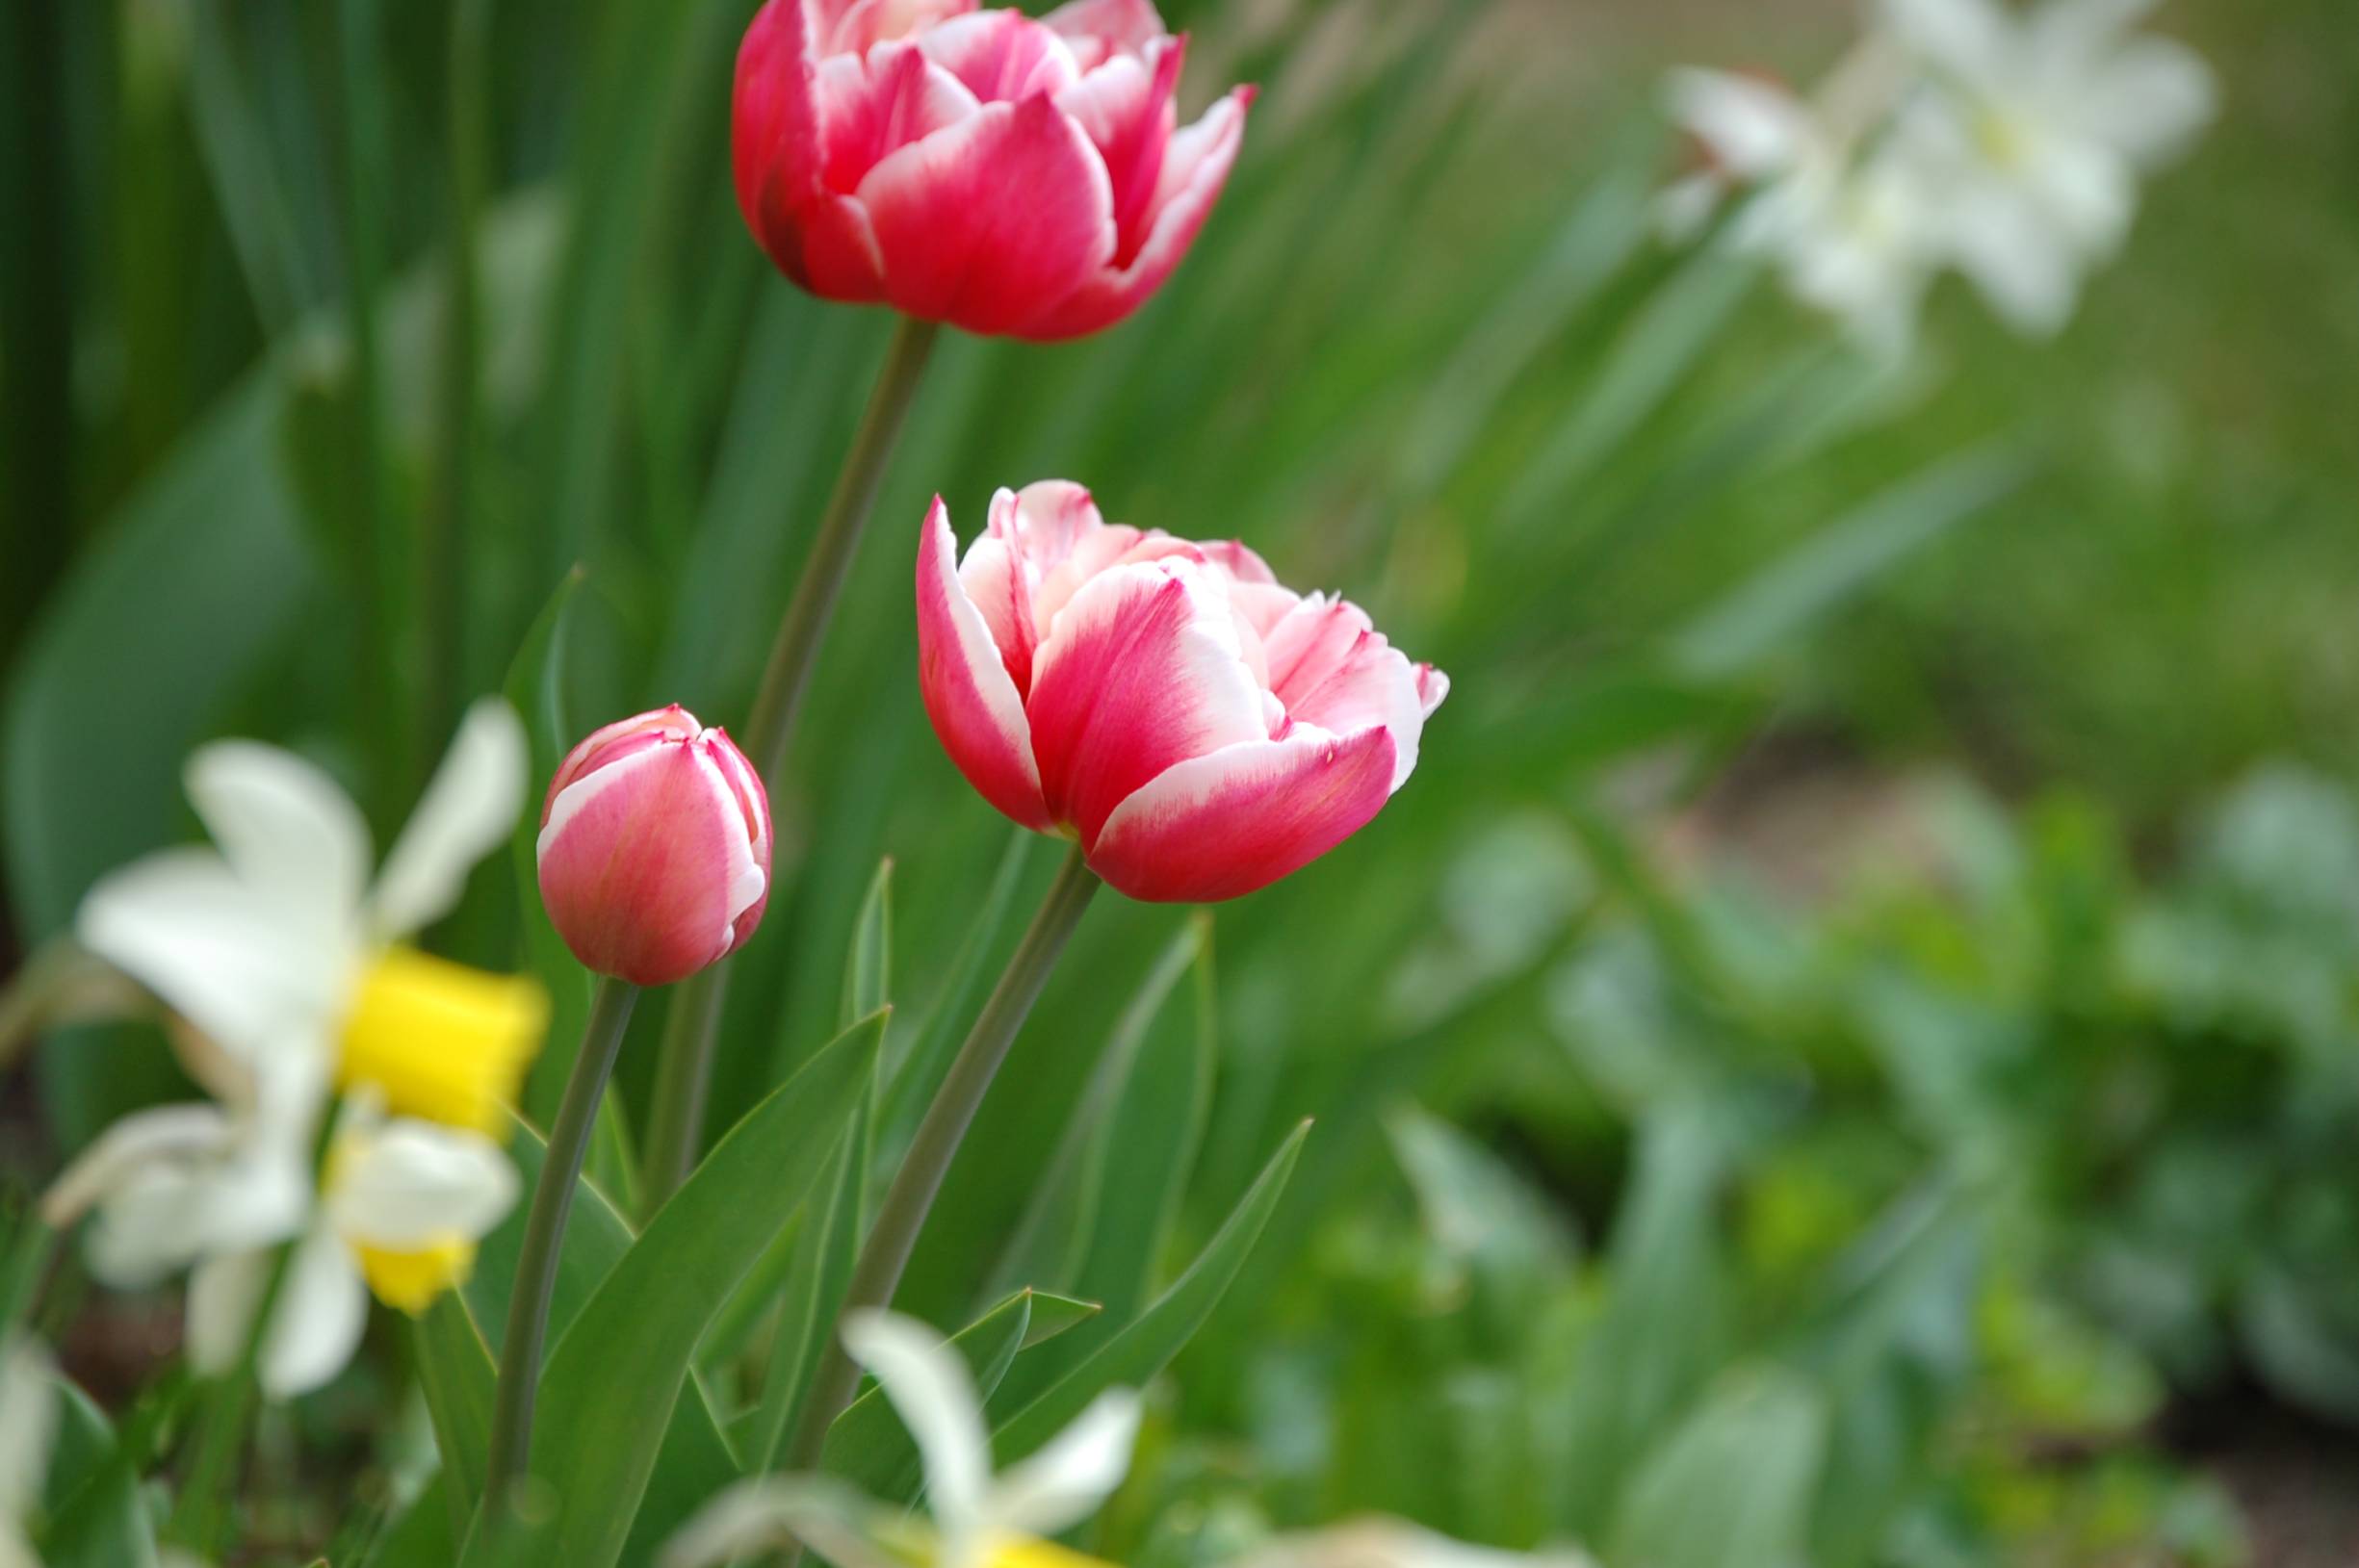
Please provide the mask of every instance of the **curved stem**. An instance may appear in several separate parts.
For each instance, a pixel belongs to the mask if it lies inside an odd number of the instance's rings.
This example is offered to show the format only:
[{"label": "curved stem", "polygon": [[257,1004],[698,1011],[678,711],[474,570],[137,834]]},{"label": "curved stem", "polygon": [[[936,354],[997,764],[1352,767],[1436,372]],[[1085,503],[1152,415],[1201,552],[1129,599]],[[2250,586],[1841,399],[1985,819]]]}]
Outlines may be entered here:
[{"label": "curved stem", "polygon": [[[791,733],[811,679],[814,663],[939,329],[936,323],[904,318],[899,321],[831,496],[794,594],[779,626],[741,740],[768,788],[776,792]],[[645,1205],[660,1206],[692,1167],[703,1122],[718,1024],[728,983],[728,965],[716,964],[681,984],[671,1001],[659,1056],[644,1164]]]},{"label": "curved stem", "polygon": [[858,1259],[786,1452],[783,1468],[795,1472],[816,1469],[830,1427],[857,1387],[859,1371],[842,1346],[839,1328],[843,1316],[857,1310],[889,1306],[928,1213],[959,1145],[1015,1037],[1100,884],[1076,844],[1069,854],[1039,911],[980,1014],[919,1125]]},{"label": "curved stem", "polygon": [[527,1471],[535,1396],[563,1233],[596,1118],[638,991],[635,985],[608,976],[600,982],[581,1049],[554,1122],[522,1241],[501,1352],[482,1498],[483,1518],[492,1517]]}]

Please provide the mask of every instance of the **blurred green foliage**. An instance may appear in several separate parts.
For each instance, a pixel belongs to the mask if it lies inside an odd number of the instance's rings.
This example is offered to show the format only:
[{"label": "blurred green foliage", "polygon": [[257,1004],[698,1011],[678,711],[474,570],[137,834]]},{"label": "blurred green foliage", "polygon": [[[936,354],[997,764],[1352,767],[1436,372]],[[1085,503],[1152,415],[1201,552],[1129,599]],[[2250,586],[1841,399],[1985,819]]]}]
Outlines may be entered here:
[{"label": "blurred green foliage", "polygon": [[[2359,1422],[2359,1199],[2349,1182],[2359,843],[2347,796],[2359,663],[2348,609],[2359,353],[2359,41],[2341,0],[2168,15],[2226,74],[2227,116],[2057,345],[2012,344],[1945,296],[1925,355],[1898,375],[1853,362],[1742,267],[1656,248],[1645,206],[1671,155],[1648,111],[1668,43],[1639,8],[1405,0],[1290,6],[1199,0],[1187,95],[1264,83],[1243,161],[1193,258],[1134,323],[1055,349],[946,338],[839,619],[776,810],[788,875],[731,998],[714,1135],[853,1018],[892,999],[887,1064],[937,1063],[1014,936],[1020,908],[1048,876],[946,765],[916,703],[908,583],[922,502],[937,490],[971,533],[994,486],[1068,474],[1122,520],[1248,539],[1293,583],[1342,588],[1457,681],[1414,780],[1373,829],[1301,877],[1211,917],[1111,904],[1096,911],[954,1168],[901,1299],[944,1326],[978,1321],[1020,1285],[1106,1305],[1005,1367],[1008,1415],[1124,1331],[1215,1234],[1300,1118],[1319,1118],[1238,1286],[1177,1366],[1178,1398],[1102,1543],[1140,1565],[1210,1561],[1261,1530],[1379,1506],[1502,1546],[1571,1538],[1630,1568],[2114,1560],[2237,1561],[2234,1518],[2155,1439],[2164,1402],[2244,1370],[2327,1420]],[[194,740],[238,732],[294,743],[351,782],[383,834],[407,806],[466,695],[506,686],[548,747],[615,713],[674,699],[719,722],[741,710],[888,324],[793,293],[741,234],[726,178],[729,62],[751,1],[18,0],[0,57],[8,621],[0,851],[21,946],[55,934],[95,874],[191,831],[176,774]],[[1782,745],[1812,768],[1886,780],[1938,756],[1985,782],[1908,800],[1939,869],[1812,903],[1670,874],[1658,822]],[[727,1420],[759,1416],[821,1265],[816,1240],[722,1313],[701,1367]],[[53,1039],[39,1082],[60,1148],[174,1082],[152,1035]],[[436,945],[577,987],[514,866],[492,866]],[[1844,20],[1733,7],[1678,38],[1697,58],[1820,64]],[[605,1170],[619,1173],[660,1018],[636,1024]],[[887,1093],[869,1180],[921,1098]],[[571,1045],[561,1023],[531,1107],[546,1114]],[[380,1433],[347,1459],[408,1476]]]}]

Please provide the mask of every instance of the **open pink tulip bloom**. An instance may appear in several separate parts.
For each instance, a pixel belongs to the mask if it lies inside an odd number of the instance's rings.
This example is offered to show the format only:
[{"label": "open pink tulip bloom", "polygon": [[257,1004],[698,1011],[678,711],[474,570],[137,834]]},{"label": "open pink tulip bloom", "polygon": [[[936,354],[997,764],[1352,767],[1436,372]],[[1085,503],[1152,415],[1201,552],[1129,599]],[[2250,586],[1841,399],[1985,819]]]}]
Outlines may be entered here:
[{"label": "open pink tulip bloom", "polygon": [[736,69],[733,148],[737,193],[747,225],[785,274],[821,297],[857,302],[886,301],[908,315],[978,332],[1050,341],[1099,330],[1131,313],[1181,260],[1225,183],[1240,143],[1252,89],[1235,89],[1186,129],[1176,129],[1175,96],[1186,40],[1167,35],[1151,0],[1075,0],[1036,21],[1012,9],[975,11],[975,0],[768,0],[743,38]]},{"label": "open pink tulip bloom", "polygon": [[946,506],[937,497],[925,522],[916,576],[921,691],[936,732],[965,777],[1000,811],[1025,827],[1076,836],[1092,868],[1120,892],[1146,901],[1213,901],[1249,893],[1323,855],[1370,820],[1414,769],[1423,724],[1449,690],[1445,675],[1404,657],[1350,602],[1283,588],[1257,554],[1237,542],[1199,543],[1103,522],[1086,490],[1062,480],[996,495],[986,529],[959,563]]},{"label": "open pink tulip bloom", "polygon": [[558,766],[545,800],[537,842],[538,878],[545,907],[557,930],[584,967],[645,987],[674,983],[728,955],[751,937],[765,911],[772,860],[772,833],[765,791],[754,768],[722,730],[707,728],[675,704],[601,728],[576,746]]}]

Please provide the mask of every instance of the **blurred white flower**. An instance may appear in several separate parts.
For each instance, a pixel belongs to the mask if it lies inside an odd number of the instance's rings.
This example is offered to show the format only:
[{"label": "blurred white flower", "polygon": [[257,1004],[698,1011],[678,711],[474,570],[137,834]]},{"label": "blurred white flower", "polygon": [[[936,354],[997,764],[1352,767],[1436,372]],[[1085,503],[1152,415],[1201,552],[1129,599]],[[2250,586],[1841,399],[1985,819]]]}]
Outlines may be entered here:
[{"label": "blurred white flower", "polygon": [[2211,118],[2216,106],[2214,78],[2200,58],[2179,43],[2129,31],[2152,8],[2153,0],[2053,0],[2025,14],[1992,0],[1881,0],[1884,24],[1927,72],[1926,86],[1903,108],[1895,134],[1938,191],[1946,252],[2009,325],[2028,334],[2052,335],[2070,319],[2086,270],[2113,257],[2130,230],[2140,174],[2177,156]]},{"label": "blurred white flower", "polygon": [[[497,700],[477,704],[374,885],[366,884],[371,844],[357,807],[314,765],[276,748],[234,740],[199,749],[187,769],[188,793],[219,847],[166,850],[100,880],[76,920],[80,943],[146,986],[173,1011],[173,1044],[216,1102],[166,1106],[122,1118],[76,1159],[42,1200],[45,1219],[62,1228],[94,1212],[86,1249],[93,1276],[117,1288],[143,1288],[191,1269],[187,1335],[191,1364],[208,1374],[228,1370],[242,1352],[278,1245],[297,1244],[262,1347],[261,1382],[275,1397],[316,1388],[347,1364],[365,1324],[367,1292],[413,1312],[464,1275],[479,1239],[513,1203],[517,1179],[493,1135],[546,1024],[547,1000],[532,981],[484,974],[392,944],[453,906],[473,864],[506,837],[523,805],[527,745],[513,709]],[[323,1114],[337,1084],[352,1092],[317,1170]]]},{"label": "blurred white flower", "polygon": [[39,1504],[56,1433],[58,1398],[52,1366],[45,1352],[34,1342],[12,1336],[0,1343],[0,1568],[41,1568],[26,1528]]},{"label": "blurred white flower", "polygon": [[523,807],[528,753],[520,720],[504,701],[479,702],[371,887],[369,834],[356,805],[319,768],[293,754],[250,741],[224,741],[199,749],[186,770],[187,792],[218,847],[165,850],[100,879],[84,900],[75,926],[80,943],[145,985],[190,1026],[174,1036],[193,1075],[225,1103],[298,1125],[333,1082],[376,1084],[391,1109],[492,1133],[546,1022],[546,999],[531,982],[484,974],[393,944],[453,907],[473,865],[505,841]]},{"label": "blurred white flower", "polygon": [[1703,150],[1705,167],[1670,187],[1658,200],[1658,222],[1674,239],[1698,230],[1724,199],[1750,193],[1729,225],[1729,244],[1772,261],[1796,298],[1837,319],[1863,348],[1895,357],[1908,347],[1923,296],[1938,265],[1931,189],[1913,151],[1876,142],[1871,135],[1900,86],[1897,56],[1873,38],[1846,59],[1812,100],[1803,100],[1776,81],[1747,75],[1684,68],[1670,78],[1671,114]]},{"label": "blurred white flower", "polygon": [[1247,1555],[1233,1568],[1593,1568],[1592,1558],[1566,1548],[1524,1554],[1469,1545],[1398,1519],[1370,1517],[1307,1532],[1282,1536]]},{"label": "blurred white flower", "polygon": [[1669,82],[1670,115],[1699,147],[1702,165],[1658,197],[1657,223],[1675,241],[1697,235],[1725,201],[1740,199],[1727,243],[1774,262],[1792,295],[1840,320],[1857,342],[1887,357],[1907,347],[1927,287],[1948,266],[1964,272],[2010,328],[2029,334],[2053,334],[2070,318],[2085,273],[2115,253],[2131,226],[2139,176],[2180,151],[2214,114],[2213,77],[2200,59],[2178,43],[2128,34],[2153,0],[2054,0],[2025,14],[1997,0],[1879,0],[1878,25],[1806,99],[1769,78],[1698,70],[1675,71]]},{"label": "blurred white flower", "polygon": [[1136,1394],[1123,1389],[1104,1392],[1064,1432],[1027,1459],[995,1477],[984,1413],[964,1361],[931,1330],[913,1320],[874,1311],[848,1315],[842,1330],[845,1347],[873,1375],[918,1444],[923,1464],[931,1537],[913,1543],[902,1515],[822,1477],[789,1477],[744,1481],[717,1496],[673,1538],[662,1558],[664,1568],[701,1568],[798,1540],[843,1568],[908,1568],[913,1545],[928,1568],[1058,1568],[1090,1562],[1046,1539],[1094,1513],[1127,1474],[1141,1411]]},{"label": "blurred white flower", "polygon": [[284,1125],[202,1106],[178,1106],[126,1118],[91,1145],[44,1198],[44,1219],[62,1227],[96,1207],[88,1257],[94,1276],[120,1289],[144,1286],[191,1266],[185,1344],[192,1367],[210,1375],[230,1371],[243,1353],[280,1243],[296,1243],[261,1349],[258,1373],[264,1390],[278,1399],[319,1388],[344,1368],[360,1340],[371,1290],[390,1305],[414,1313],[464,1277],[478,1241],[513,1206],[519,1182],[502,1148],[479,1133],[413,1119],[387,1119],[365,1091],[349,1102],[329,1144],[315,1194],[304,1142]]}]

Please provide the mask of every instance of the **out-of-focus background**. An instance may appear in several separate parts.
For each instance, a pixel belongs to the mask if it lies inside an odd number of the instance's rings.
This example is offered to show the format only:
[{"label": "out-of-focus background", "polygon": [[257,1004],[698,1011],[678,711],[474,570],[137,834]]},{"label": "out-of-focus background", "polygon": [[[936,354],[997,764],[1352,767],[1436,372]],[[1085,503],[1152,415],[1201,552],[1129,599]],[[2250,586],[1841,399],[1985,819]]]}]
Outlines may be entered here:
[{"label": "out-of-focus background", "polygon": [[[1179,279],[1128,325],[1055,349],[946,337],[839,621],[776,811],[793,866],[735,988],[715,1127],[827,1036],[849,945],[888,856],[895,1053],[941,1049],[1006,945],[1049,867],[958,781],[917,704],[908,577],[928,495],[971,533],[994,486],[1069,475],[1124,521],[1250,541],[1294,584],[1342,589],[1456,681],[1414,779],[1369,832],[1285,885],[1205,916],[1106,902],[1026,1030],[953,1176],[903,1300],[945,1325],[1007,1283],[1123,1302],[1195,1249],[1296,1119],[1319,1118],[1248,1273],[1163,1383],[1141,1465],[1096,1546],[1141,1568],[1209,1562],[1262,1532],[1380,1508],[1504,1548],[1574,1541],[1616,1567],[2348,1564],[2359,1551],[2359,34],[2346,0],[2164,6],[2155,21],[2214,63],[2223,110],[2190,160],[2151,182],[2132,243],[2055,342],[2018,342],[1948,282],[1903,368],[1867,363],[1740,261],[1659,245],[1646,209],[1680,157],[1658,103],[1673,62],[1819,74],[1859,22],[1830,0],[1204,0],[1168,9],[1190,29],[1189,108],[1240,77],[1264,85],[1233,183]],[[385,833],[414,794],[467,695],[510,690],[548,744],[661,700],[725,723],[741,709],[889,323],[796,295],[745,238],[728,189],[726,100],[746,0],[13,0],[0,23],[0,831],[10,964],[60,930],[95,874],[193,830],[176,773],[192,743],[232,732],[296,744],[352,783]],[[117,1112],[175,1088],[152,1034],[61,1034],[10,1088],[0,1162],[30,1185]],[[350,1386],[290,1416],[331,1469],[272,1476],[290,1542],[317,1542],[389,1497],[406,1451]],[[91,1299],[64,1350],[93,1390],[128,1389],[175,1336],[167,1303]],[[520,966],[518,879],[495,863],[436,945]],[[360,1381],[400,1397],[405,1340],[383,1328]],[[658,1009],[625,1054],[626,1107],[643,1107]]]}]

